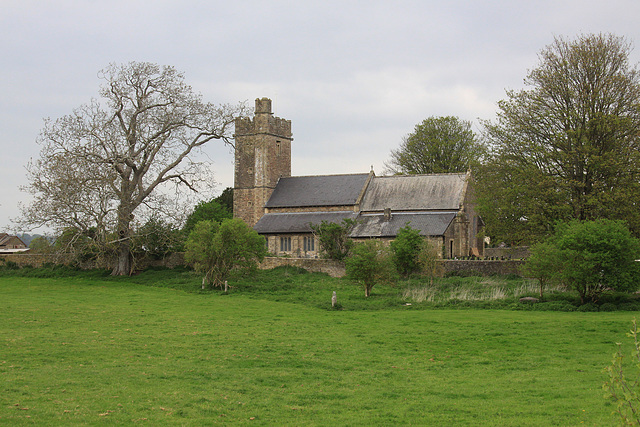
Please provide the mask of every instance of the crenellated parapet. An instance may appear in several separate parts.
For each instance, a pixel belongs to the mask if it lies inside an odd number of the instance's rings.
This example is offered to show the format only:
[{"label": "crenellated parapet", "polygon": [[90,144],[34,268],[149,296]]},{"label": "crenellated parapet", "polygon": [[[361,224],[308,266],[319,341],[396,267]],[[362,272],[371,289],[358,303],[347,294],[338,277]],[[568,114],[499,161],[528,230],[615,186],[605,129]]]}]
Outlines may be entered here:
[{"label": "crenellated parapet", "polygon": [[254,118],[243,117],[235,120],[235,134],[236,138],[246,136],[250,136],[258,134],[265,134],[275,136],[284,139],[292,140],[291,124],[291,120],[284,119],[279,117],[275,117],[271,109],[271,100],[267,98],[255,99],[255,114]]},{"label": "crenellated parapet", "polygon": [[291,121],[274,116],[272,111],[271,100],[267,98],[260,98],[255,100],[255,114],[253,118],[238,118],[235,122],[235,168],[234,191],[234,216],[241,218],[252,227],[264,213],[264,207],[280,177],[287,177],[291,175],[291,141],[293,140],[291,130]]}]

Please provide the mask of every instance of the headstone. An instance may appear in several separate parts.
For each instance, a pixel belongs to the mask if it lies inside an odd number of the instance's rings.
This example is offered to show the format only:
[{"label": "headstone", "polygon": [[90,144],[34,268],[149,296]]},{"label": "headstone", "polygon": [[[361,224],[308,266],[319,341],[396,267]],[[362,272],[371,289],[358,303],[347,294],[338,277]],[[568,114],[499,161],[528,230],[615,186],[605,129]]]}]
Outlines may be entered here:
[{"label": "headstone", "polygon": [[337,296],[336,291],[333,291],[332,299],[331,300],[332,306],[334,309],[337,303]]}]

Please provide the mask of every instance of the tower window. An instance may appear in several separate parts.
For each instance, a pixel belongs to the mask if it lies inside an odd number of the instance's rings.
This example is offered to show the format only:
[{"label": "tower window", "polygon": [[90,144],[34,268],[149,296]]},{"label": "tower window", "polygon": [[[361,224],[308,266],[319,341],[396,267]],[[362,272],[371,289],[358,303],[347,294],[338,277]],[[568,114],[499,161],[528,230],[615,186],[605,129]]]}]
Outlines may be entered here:
[{"label": "tower window", "polygon": [[279,156],[281,155],[281,143],[282,142],[278,141],[276,143],[276,155]]}]

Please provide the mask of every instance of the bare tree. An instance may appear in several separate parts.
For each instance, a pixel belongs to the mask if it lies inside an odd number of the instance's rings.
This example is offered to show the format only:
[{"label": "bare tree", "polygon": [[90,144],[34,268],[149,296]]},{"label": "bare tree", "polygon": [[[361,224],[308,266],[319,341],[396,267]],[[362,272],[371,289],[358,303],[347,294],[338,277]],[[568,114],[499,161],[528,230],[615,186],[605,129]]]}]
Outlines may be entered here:
[{"label": "bare tree", "polygon": [[33,226],[46,225],[58,228],[73,227],[84,230],[94,227],[105,241],[111,239],[117,249],[112,275],[131,274],[131,225],[135,214],[144,209],[161,209],[167,200],[168,183],[175,183],[173,189],[178,193],[186,189],[195,191],[208,182],[207,164],[198,160],[196,155],[200,147],[214,139],[230,144],[234,119],[245,112],[243,103],[236,106],[208,104],[185,83],[183,75],[172,67],[146,63],[133,62],[122,65],[112,64],[98,74],[104,82],[100,91],[102,102],[96,100],[55,121],[47,120],[38,142],[42,147],[39,159],[28,164],[29,184],[25,189],[35,197],[33,203],[23,209],[23,221]]}]

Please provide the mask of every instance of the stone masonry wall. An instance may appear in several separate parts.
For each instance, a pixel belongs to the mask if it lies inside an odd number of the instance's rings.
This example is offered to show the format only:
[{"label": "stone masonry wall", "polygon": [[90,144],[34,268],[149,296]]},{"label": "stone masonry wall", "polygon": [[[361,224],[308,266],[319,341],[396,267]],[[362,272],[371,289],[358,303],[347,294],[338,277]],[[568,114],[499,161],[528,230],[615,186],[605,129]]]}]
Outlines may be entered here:
[{"label": "stone masonry wall", "polygon": [[290,266],[301,267],[308,271],[326,273],[332,277],[343,277],[345,274],[345,270],[344,263],[338,261],[325,259],[303,258],[266,257],[259,267],[261,269],[270,269],[281,266]]},{"label": "stone masonry wall", "polygon": [[[519,274],[520,267],[526,261],[520,260],[491,261],[487,260],[441,260],[445,273],[468,271],[487,276],[494,275]],[[266,257],[260,265],[260,269],[269,269],[286,265],[300,267],[312,272],[319,272],[326,273],[333,277],[343,277],[345,273],[344,263],[334,260],[311,258]],[[32,254],[7,254],[0,256],[0,266],[9,261],[14,263],[21,267],[30,266],[37,268],[47,264],[59,264],[74,265],[72,255]],[[136,267],[141,270],[150,267],[162,267],[173,268],[185,265],[184,260],[184,253],[174,253],[162,260],[143,260]],[[97,263],[92,261],[79,264],[79,268],[88,269],[100,268],[109,269],[113,267],[107,262]]]}]

